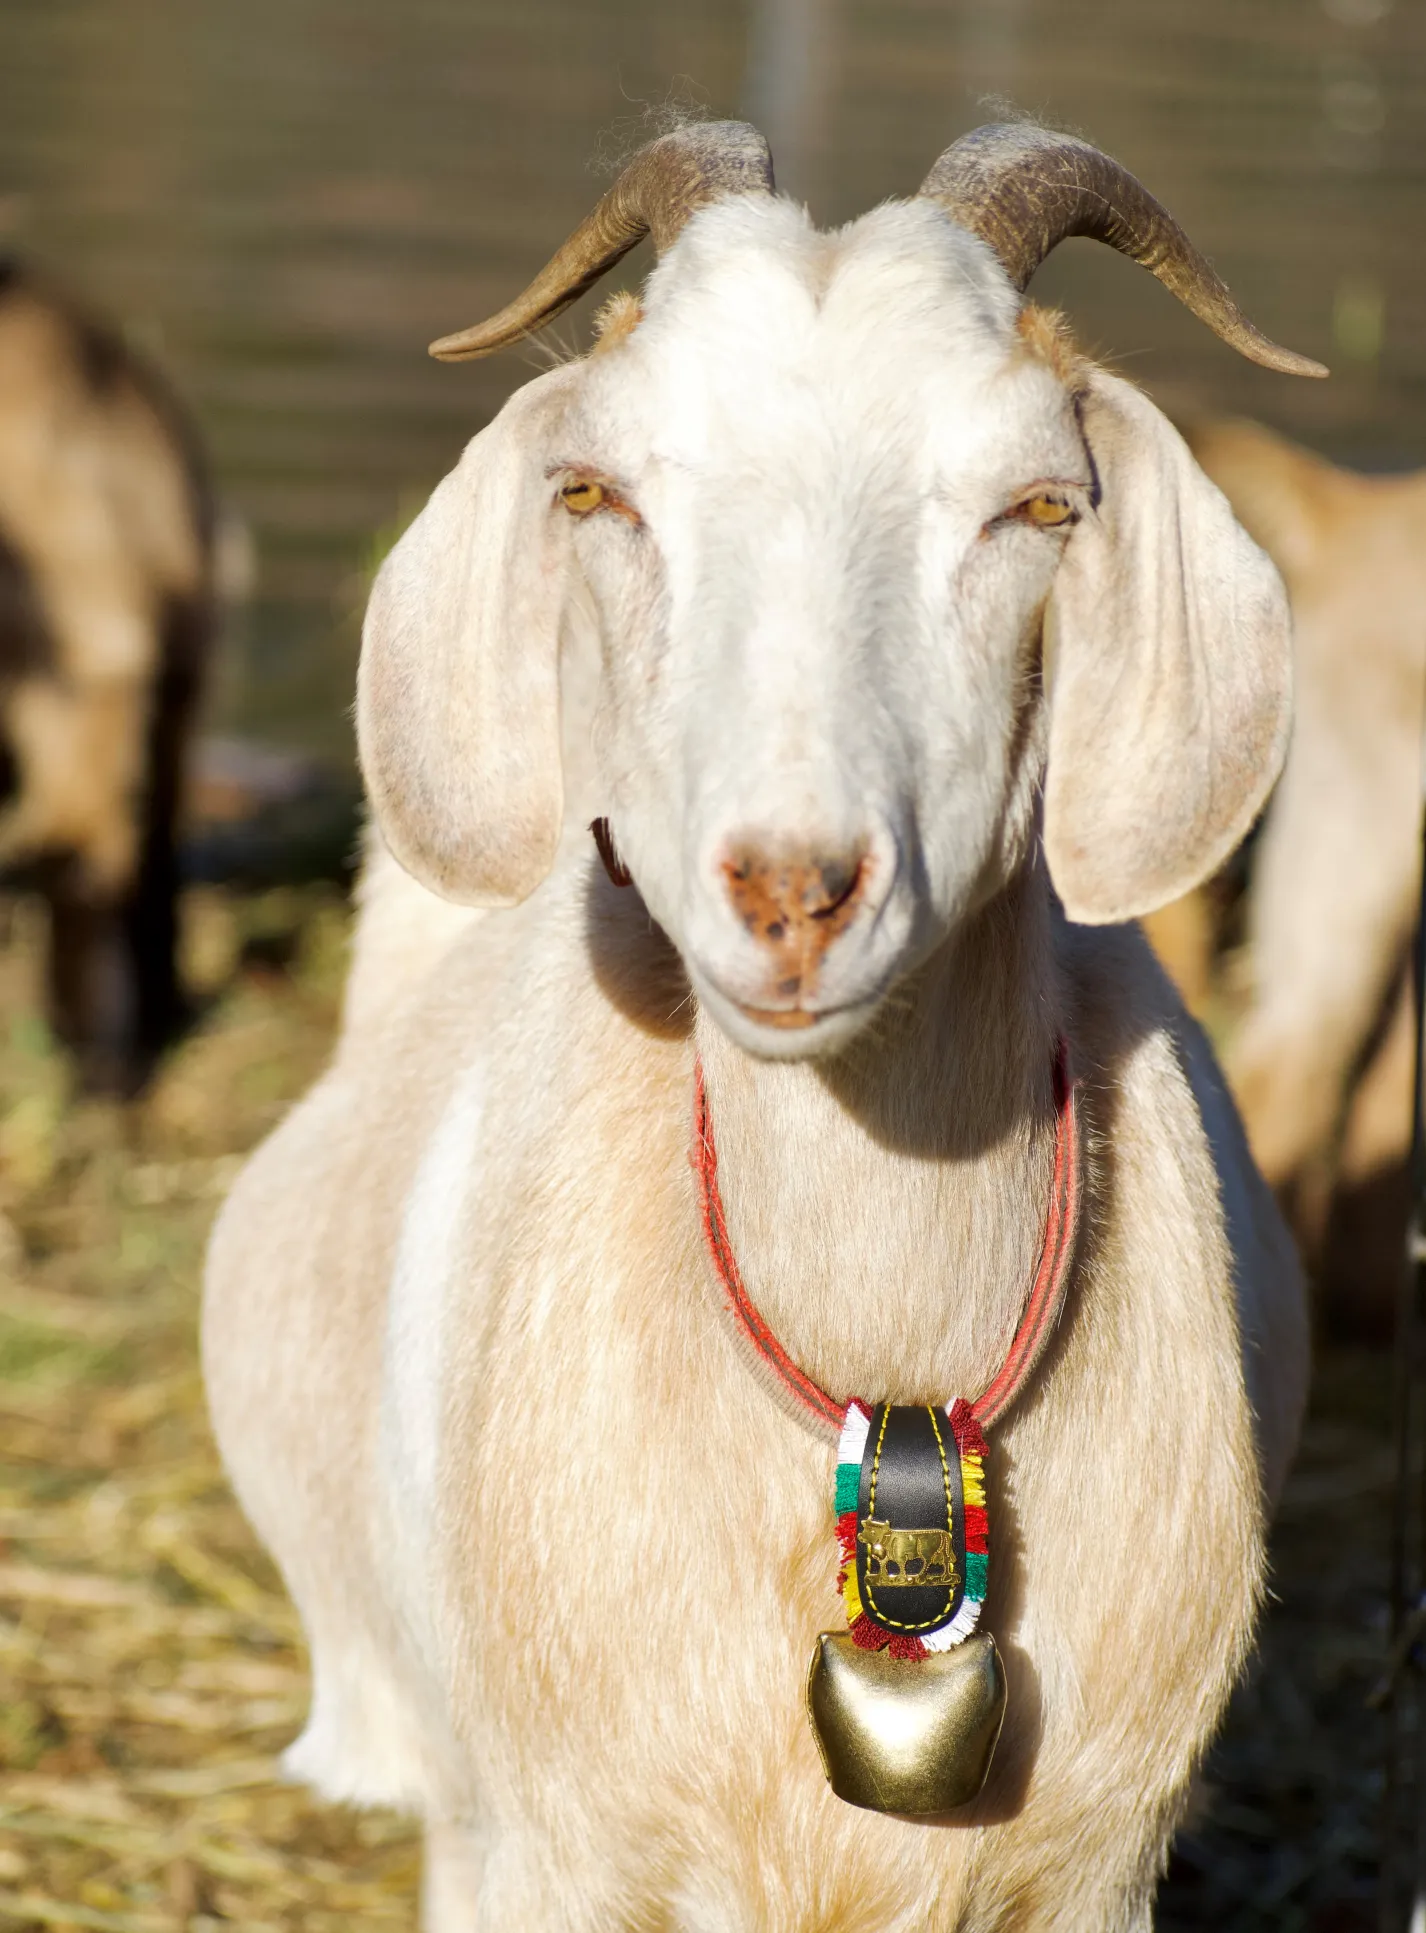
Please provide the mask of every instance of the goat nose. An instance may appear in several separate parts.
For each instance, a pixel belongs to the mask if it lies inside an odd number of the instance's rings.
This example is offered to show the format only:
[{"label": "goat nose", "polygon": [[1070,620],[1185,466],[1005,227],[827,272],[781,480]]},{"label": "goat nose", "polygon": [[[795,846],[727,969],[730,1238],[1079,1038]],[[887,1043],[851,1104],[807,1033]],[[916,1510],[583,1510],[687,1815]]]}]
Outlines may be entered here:
[{"label": "goat nose", "polygon": [[868,867],[865,849],[836,853],[766,853],[749,845],[732,851],[722,865],[729,900],[748,933],[798,967],[799,974],[817,963],[833,940],[853,918],[862,897]]}]

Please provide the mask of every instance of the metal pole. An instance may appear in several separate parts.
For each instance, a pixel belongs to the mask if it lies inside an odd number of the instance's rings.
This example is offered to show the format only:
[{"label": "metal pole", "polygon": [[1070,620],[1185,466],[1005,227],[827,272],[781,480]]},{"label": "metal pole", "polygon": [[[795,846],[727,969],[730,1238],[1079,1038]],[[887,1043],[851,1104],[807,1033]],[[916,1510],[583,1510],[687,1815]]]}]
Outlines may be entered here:
[{"label": "metal pole", "polygon": [[1391,1553],[1391,1642],[1388,1693],[1389,1726],[1379,1896],[1380,1933],[1426,1933],[1426,832],[1423,828],[1421,897],[1413,957],[1416,1034],[1411,1196],[1394,1362],[1397,1478]]},{"label": "metal pole", "polygon": [[772,150],[779,189],[803,200],[824,186],[839,65],[840,9],[835,0],[753,0],[749,17],[747,63],[739,112],[765,132]]}]

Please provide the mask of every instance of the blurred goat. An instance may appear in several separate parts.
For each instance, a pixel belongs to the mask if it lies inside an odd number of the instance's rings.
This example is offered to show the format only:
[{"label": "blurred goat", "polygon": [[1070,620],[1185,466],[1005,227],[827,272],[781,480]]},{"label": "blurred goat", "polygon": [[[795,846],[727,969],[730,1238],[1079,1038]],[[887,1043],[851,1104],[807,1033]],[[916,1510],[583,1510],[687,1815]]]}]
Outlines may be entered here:
[{"label": "blurred goat", "polygon": [[[1343,470],[1251,422],[1204,423],[1185,432],[1197,459],[1228,497],[1240,521],[1274,559],[1286,583],[1294,615],[1296,708],[1289,754],[1251,857],[1246,928],[1252,967],[1251,999],[1225,1057],[1258,1164],[1290,1206],[1336,1327],[1382,1332],[1389,1324],[1401,1263],[1406,1158],[1411,1130],[1412,1053],[1407,962],[1419,891],[1423,727],[1426,719],[1426,474],[1371,478]],[[1150,933],[1190,1001],[1201,1005],[1211,979],[1218,922],[1210,899],[1198,898],[1156,914]]]},{"label": "blurred goat", "polygon": [[52,1026],[75,1053],[86,1085],[121,1092],[136,1090],[185,1017],[177,970],[175,828],[185,751],[213,624],[213,512],[195,432],[168,387],[119,335],[12,260],[0,263],[0,877],[37,888],[48,902],[51,926],[47,989]]},{"label": "blurred goat", "polygon": [[[1092,234],[1147,264],[1224,338],[1273,368],[1321,373],[1254,332],[1190,240],[1127,172],[1082,142],[1021,126],[984,129],[946,151],[917,195],[827,235],[773,189],[767,146],[751,127],[712,124],[646,148],[520,299],[438,352],[482,355],[538,329],[647,233],[661,253],[644,298],[613,311],[596,352],[527,384],[468,449],[383,566],[369,605],[357,695],[362,764],[381,839],[366,886],[346,1022],[332,1069],[246,1168],[213,1236],[204,1353],[214,1423],[239,1496],[283,1568],[312,1641],[314,1709],[289,1765],[336,1797],[410,1805],[427,1823],[427,1933],[645,1928],[1146,1931],[1169,1837],[1249,1643],[1262,1585],[1265,1512],[1291,1457],[1306,1378],[1297,1262],[1206,1048],[1131,920],[1221,864],[1263,802],[1288,735],[1290,648],[1282,583],[1167,422],[1136,389],[1086,362],[1022,290],[1065,234]],[[1011,1703],[990,1788],[945,1831],[855,1809],[830,1795],[802,1709],[817,1625],[835,1619],[831,1415],[858,1390],[903,1403],[987,1390],[1024,1315],[1055,1169],[1055,1062],[1069,1053],[1093,1153],[1064,1317],[1030,1391],[996,1432],[990,1609],[1004,1642]],[[799,1418],[748,1368],[704,1241],[688,1154],[696,1082],[717,1122],[730,1238],[772,1334],[835,1397]],[[596,794],[633,887],[621,893],[567,828],[560,655],[578,646],[597,661]]]}]

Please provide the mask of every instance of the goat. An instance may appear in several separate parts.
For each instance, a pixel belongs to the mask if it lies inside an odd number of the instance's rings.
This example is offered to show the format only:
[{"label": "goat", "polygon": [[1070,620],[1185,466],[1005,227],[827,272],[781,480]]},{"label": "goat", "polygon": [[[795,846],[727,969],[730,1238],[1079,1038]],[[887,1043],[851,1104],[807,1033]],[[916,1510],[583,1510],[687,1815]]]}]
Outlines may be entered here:
[{"label": "goat", "polygon": [[167,385],[117,334],[14,260],[0,261],[0,876],[39,887],[50,908],[48,995],[51,1022],[91,1087],[133,1092],[185,1018],[176,964],[176,824],[185,751],[213,626],[213,510],[195,433]]},{"label": "goat", "polygon": [[[1293,612],[1296,701],[1292,743],[1251,860],[1247,907],[1252,993],[1224,1059],[1254,1154],[1266,1179],[1289,1200],[1300,1236],[1316,1259],[1326,1303],[1337,1326],[1389,1333],[1399,1278],[1413,1071],[1406,961],[1418,903],[1421,756],[1426,717],[1426,578],[1417,538],[1426,504],[1426,474],[1370,478],[1342,469],[1251,422],[1209,420],[1185,431],[1190,448],[1283,575]],[[1187,936],[1165,959],[1180,984],[1208,987],[1216,935],[1212,912],[1186,903],[1164,911]],[[1333,1238],[1339,1215],[1351,1220],[1350,1244]]]},{"label": "goat", "polygon": [[[1024,127],[983,130],[946,151],[920,194],[826,235],[774,191],[766,145],[750,127],[712,123],[645,148],[520,300],[435,353],[479,355],[540,327],[648,231],[661,255],[641,300],[619,303],[594,354],[529,382],[474,442],[385,563],[369,603],[357,695],[362,763],[376,822],[346,1021],[331,1069],[240,1176],[214,1230],[203,1343],[212,1419],[240,1501],[282,1568],[312,1641],[313,1711],[288,1767],[334,1798],[411,1806],[426,1822],[425,1928],[1142,1928],[1192,1773],[1246,1655],[1262,1588],[1265,1511],[1291,1457],[1307,1376],[1301,1279],[1209,1052],[1130,920],[1216,866],[1255,814],[1280,764],[1289,715],[1289,626],[1280,581],[1158,411],[1020,299],[1035,265],[1065,233],[1093,233],[1145,262],[1238,348],[1279,369],[1317,370],[1253,332],[1183,232],[1124,170],[1082,142]],[[827,1443],[751,1375],[716,1286],[687,1157],[696,1063],[715,1128],[727,1234],[771,1334],[821,1388],[913,1403],[986,1388],[1018,1325],[1046,1228],[1060,1040],[1068,1041],[1092,1161],[1062,1324],[995,1444],[990,1621],[1004,1651],[1010,1711],[986,1790],[944,1830],[844,1805],[828,1791],[801,1708],[808,1648],[835,1615]],[[560,734],[583,741],[578,810],[606,816],[622,864],[606,877],[571,825]],[[564,663],[600,666],[592,717],[559,693]]]}]

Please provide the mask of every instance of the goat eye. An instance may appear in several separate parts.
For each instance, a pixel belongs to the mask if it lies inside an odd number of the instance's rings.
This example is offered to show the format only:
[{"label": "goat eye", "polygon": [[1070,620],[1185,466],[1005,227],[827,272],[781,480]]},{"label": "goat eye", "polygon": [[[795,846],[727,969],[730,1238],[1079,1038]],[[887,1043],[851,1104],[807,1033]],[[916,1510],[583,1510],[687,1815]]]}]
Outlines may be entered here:
[{"label": "goat eye", "polygon": [[583,479],[570,482],[561,488],[560,497],[566,508],[575,515],[584,516],[598,509],[604,504],[607,494],[605,486],[593,480]]},{"label": "goat eye", "polygon": [[1078,513],[1066,499],[1047,493],[1036,493],[1012,507],[1006,514],[1008,518],[1026,523],[1038,528],[1054,529],[1076,521]]}]

